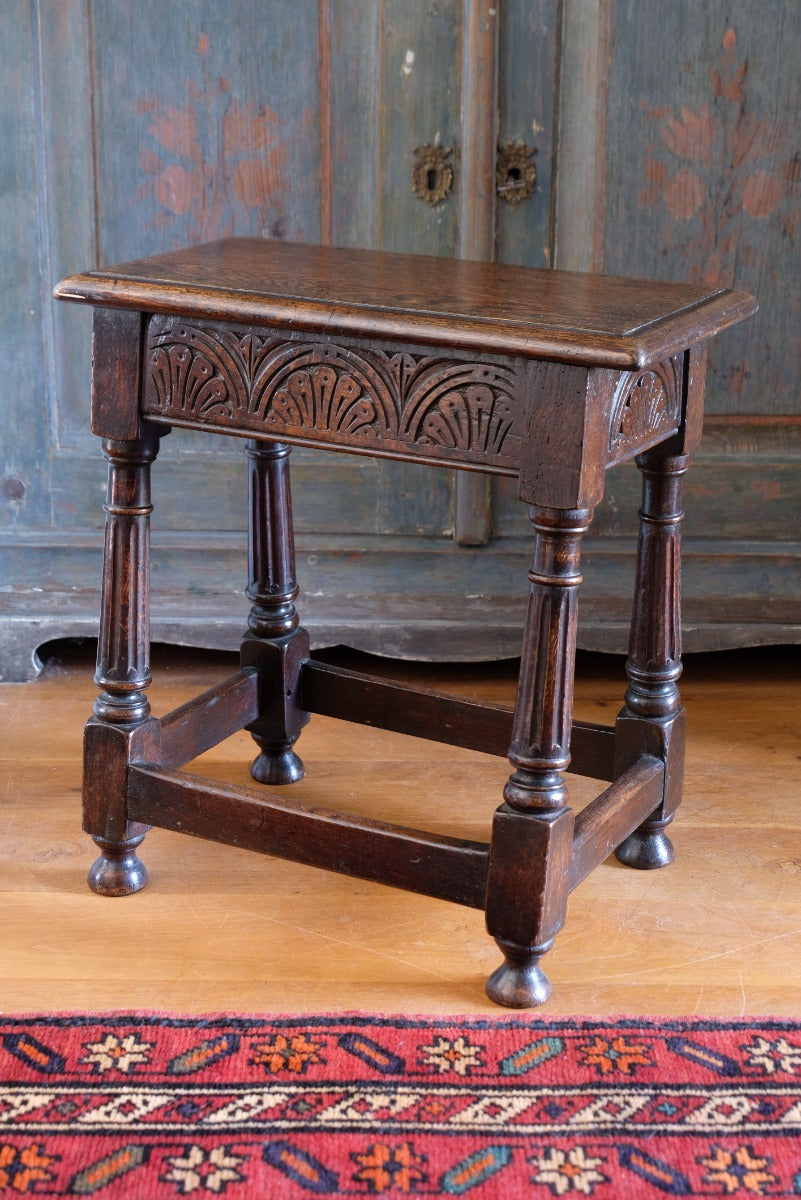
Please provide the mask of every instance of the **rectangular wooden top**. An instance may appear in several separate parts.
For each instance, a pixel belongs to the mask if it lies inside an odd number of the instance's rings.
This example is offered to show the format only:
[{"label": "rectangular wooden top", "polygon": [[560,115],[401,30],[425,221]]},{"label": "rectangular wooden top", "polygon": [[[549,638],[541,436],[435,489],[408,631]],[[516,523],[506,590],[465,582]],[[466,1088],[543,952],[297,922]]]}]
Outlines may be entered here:
[{"label": "rectangular wooden top", "polygon": [[693,285],[535,269],[509,265],[262,240],[232,238],[70,277],[55,287],[56,298],[152,313],[168,313],[307,332],[412,342],[623,369],[647,366],[704,341],[756,312],[756,300],[746,292]]}]

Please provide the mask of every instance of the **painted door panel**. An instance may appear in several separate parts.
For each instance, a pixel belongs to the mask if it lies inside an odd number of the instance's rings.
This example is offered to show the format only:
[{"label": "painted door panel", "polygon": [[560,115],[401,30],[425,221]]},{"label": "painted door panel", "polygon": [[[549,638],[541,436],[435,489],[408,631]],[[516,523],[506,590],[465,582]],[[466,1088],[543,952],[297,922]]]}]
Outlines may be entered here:
[{"label": "painted door panel", "polygon": [[[95,633],[105,467],[87,427],[90,350],[89,313],[50,301],[52,283],[72,272],[230,233],[471,257],[674,279],[704,278],[751,288],[762,302],[759,316],[712,348],[706,435],[688,486],[686,603],[689,647],[799,639],[801,628],[799,345],[799,76],[795,59],[801,33],[801,11],[789,0],[766,5],[718,0],[593,0],[580,4],[540,0],[227,0],[188,0],[176,7],[149,0],[16,0],[0,7],[0,36],[9,50],[2,79],[0,302],[5,391],[0,418],[0,677],[22,677],[35,671],[35,647],[52,637]],[[314,638],[422,656],[463,658],[517,653],[525,597],[530,527],[513,485],[414,466],[296,450],[292,467],[300,581]],[[235,647],[243,621],[245,473],[240,441],[176,430],[166,441],[154,475],[154,631],[157,638]],[[635,468],[613,470],[586,548],[582,644],[624,650],[639,485]],[[495,194],[493,146],[526,142],[538,175],[532,196],[516,205]],[[452,191],[434,207],[412,192],[414,150],[428,144],[451,149]]]}]

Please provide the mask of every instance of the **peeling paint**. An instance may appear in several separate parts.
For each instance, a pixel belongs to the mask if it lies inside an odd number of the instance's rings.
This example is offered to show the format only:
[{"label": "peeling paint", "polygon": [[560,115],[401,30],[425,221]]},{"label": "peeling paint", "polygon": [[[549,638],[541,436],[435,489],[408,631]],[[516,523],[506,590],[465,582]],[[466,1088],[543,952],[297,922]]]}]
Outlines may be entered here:
[{"label": "peeling paint", "polygon": [[[179,107],[147,97],[134,104],[137,112],[148,120],[147,137],[139,146],[139,165],[144,180],[131,202],[137,204],[146,199],[154,203],[156,213],[153,223],[162,232],[173,228],[177,242],[207,240],[230,235],[252,225],[254,215],[264,223],[279,205],[287,151],[278,114],[266,105],[257,106],[252,99],[237,100],[227,79],[205,73],[203,88],[186,81],[184,103]],[[204,56],[208,50],[207,45],[198,47]]]},{"label": "peeling paint", "polygon": [[[796,217],[794,184],[798,174],[798,156],[793,151],[794,130],[774,116],[753,112],[748,87],[748,58],[739,56],[736,30],[729,28],[723,37],[717,65],[709,69],[709,98],[694,109],[684,105],[675,111],[663,106],[645,111],[656,132],[656,140],[650,144],[644,169],[645,185],[639,196],[640,207],[662,207],[674,224],[672,250],[680,248],[687,264],[686,276],[712,286],[733,285],[739,264],[753,256],[753,222],[774,218],[785,238],[794,238]],[[695,221],[692,234],[685,227],[689,221]]]}]

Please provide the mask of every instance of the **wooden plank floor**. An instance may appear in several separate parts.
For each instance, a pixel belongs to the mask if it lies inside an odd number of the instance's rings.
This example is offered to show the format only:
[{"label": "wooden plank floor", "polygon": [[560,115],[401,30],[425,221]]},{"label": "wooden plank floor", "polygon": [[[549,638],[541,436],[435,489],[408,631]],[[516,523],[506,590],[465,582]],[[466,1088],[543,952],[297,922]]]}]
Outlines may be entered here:
[{"label": "wooden plank floor", "polygon": [[[87,1009],[270,1012],[318,1011],[499,1012],[484,996],[484,981],[499,959],[476,911],[157,830],[150,832],[143,848],[152,882],[140,895],[118,900],[100,899],[84,887],[92,850],[79,828],[81,730],[94,696],[91,648],[62,644],[37,683],[0,686],[0,1008],[7,1012]],[[666,870],[642,873],[605,863],[571,896],[567,923],[546,963],[555,988],[542,1012],[568,1014],[800,1014],[801,1004],[801,648],[753,650],[688,659],[683,684],[690,734],[685,800],[672,832],[678,860]],[[505,761],[315,717],[300,741],[308,773],[295,795],[404,823],[484,839],[506,775]],[[158,716],[230,673],[234,659],[226,656],[158,650],[150,699]],[[446,668],[385,664],[388,671],[465,694],[513,698],[514,665]],[[583,655],[578,665],[577,718],[612,722],[622,697],[622,659]],[[241,733],[204,757],[203,772],[245,782],[252,743]],[[578,805],[595,794],[593,784],[577,779],[572,795]]]}]

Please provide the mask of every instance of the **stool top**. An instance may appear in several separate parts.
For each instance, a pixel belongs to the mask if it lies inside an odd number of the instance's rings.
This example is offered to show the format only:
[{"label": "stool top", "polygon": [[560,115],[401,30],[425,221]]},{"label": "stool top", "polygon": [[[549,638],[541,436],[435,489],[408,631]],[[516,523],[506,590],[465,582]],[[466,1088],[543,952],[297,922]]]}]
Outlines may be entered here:
[{"label": "stool top", "polygon": [[703,342],[754,313],[758,305],[749,293],[721,288],[538,269],[490,263],[252,239],[231,238],[74,276],[56,286],[55,297],[101,306],[338,335],[376,337],[622,369],[647,366]]}]

